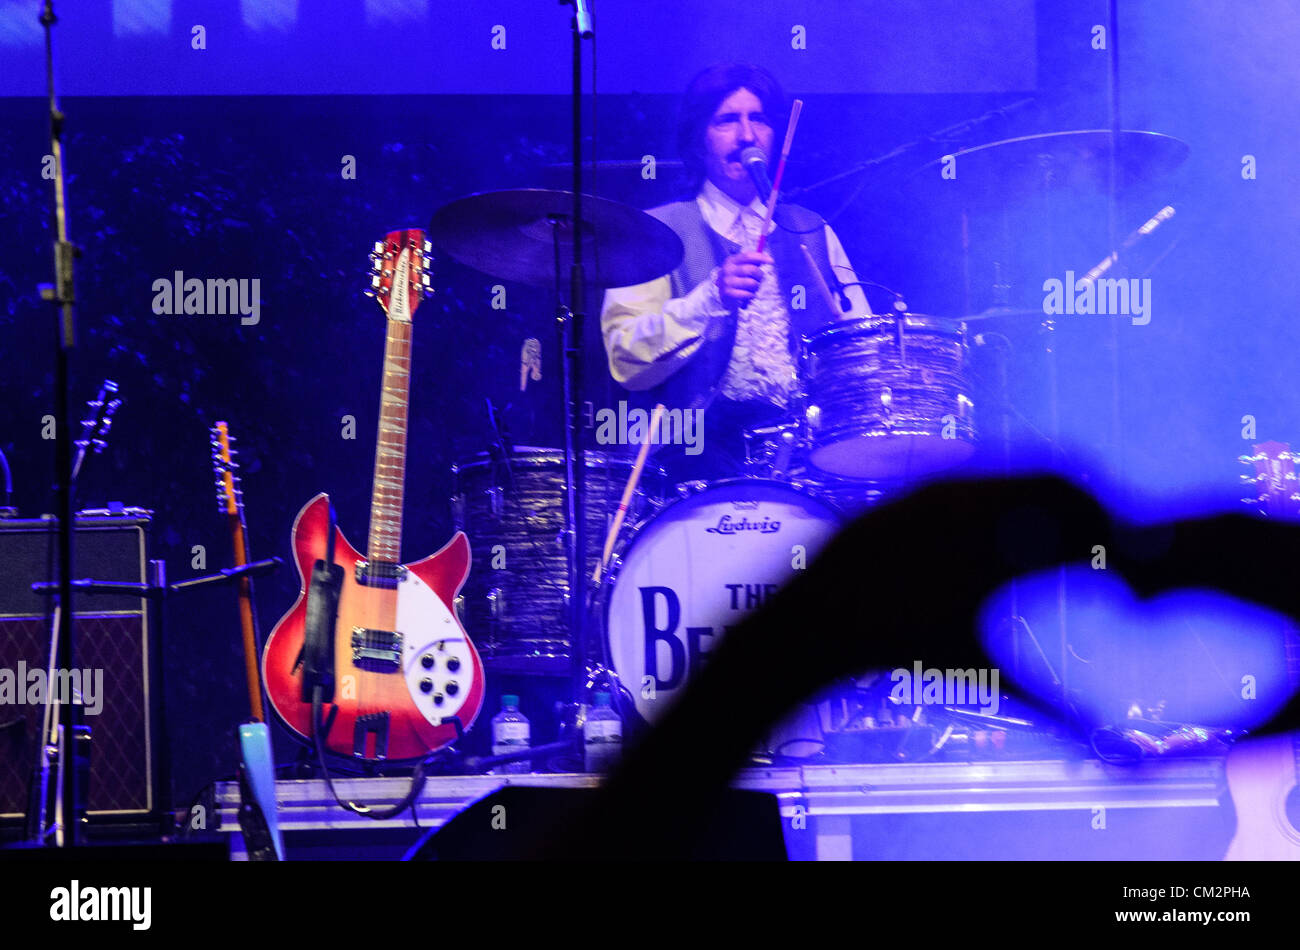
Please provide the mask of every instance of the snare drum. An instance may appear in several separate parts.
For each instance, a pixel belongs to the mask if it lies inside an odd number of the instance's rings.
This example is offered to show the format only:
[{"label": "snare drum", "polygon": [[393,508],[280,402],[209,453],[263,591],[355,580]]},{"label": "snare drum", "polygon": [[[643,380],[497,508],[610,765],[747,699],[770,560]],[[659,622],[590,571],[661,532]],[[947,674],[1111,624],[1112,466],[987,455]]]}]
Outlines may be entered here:
[{"label": "snare drum", "polygon": [[752,610],[759,608],[799,569],[807,563],[838,530],[841,518],[834,508],[811,493],[787,483],[767,479],[741,478],[718,481],[669,504],[638,526],[605,584],[605,631],[611,665],[635,699],[637,713],[649,723],[660,716],[721,637]]},{"label": "snare drum", "polygon": [[909,314],[879,316],[829,325],[806,338],[801,371],[806,402],[805,417],[810,462],[823,472],[842,477],[868,479],[910,479],[958,465],[973,453],[975,433],[963,325],[956,321]]},{"label": "snare drum", "polygon": [[[564,502],[565,470],[563,449],[516,446],[507,460],[493,459],[485,452],[457,463],[452,470],[456,486],[452,504],[454,525],[470,537],[473,562],[463,593],[463,621],[490,670],[507,673],[562,674],[569,670],[571,642],[567,610],[568,590]],[[583,567],[586,577],[593,572],[634,462],[630,459],[586,451],[587,553]],[[662,498],[663,471],[647,464],[629,510],[628,521],[643,515],[645,506]]]}]

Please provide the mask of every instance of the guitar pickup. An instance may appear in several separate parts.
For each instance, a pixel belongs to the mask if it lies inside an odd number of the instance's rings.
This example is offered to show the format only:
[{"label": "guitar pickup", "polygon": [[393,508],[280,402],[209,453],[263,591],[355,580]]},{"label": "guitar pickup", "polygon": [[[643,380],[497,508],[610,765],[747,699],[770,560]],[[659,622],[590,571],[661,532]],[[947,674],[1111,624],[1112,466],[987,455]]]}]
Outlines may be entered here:
[{"label": "guitar pickup", "polygon": [[352,633],[352,657],[354,665],[366,670],[376,672],[397,672],[401,669],[402,646],[402,637],[400,633],[360,627],[354,627]]},{"label": "guitar pickup", "polygon": [[405,579],[407,572],[406,566],[399,563],[380,561],[357,560],[355,568],[355,576],[357,583],[366,586],[390,589],[395,589],[401,581]]}]

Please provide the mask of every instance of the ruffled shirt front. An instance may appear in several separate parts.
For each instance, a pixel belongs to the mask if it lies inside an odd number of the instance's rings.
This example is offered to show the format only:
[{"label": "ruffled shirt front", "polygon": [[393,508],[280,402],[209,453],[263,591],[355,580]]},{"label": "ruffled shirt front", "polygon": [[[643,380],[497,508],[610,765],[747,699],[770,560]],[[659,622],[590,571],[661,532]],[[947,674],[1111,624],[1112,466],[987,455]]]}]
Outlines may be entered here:
[{"label": "ruffled shirt front", "polygon": [[[736,401],[761,400],[786,408],[797,383],[797,374],[789,344],[789,316],[773,264],[764,264],[761,268],[760,286],[754,297],[738,314],[735,344],[719,387],[720,396]],[[765,211],[759,200],[744,208],[707,181],[700,202],[706,222],[716,231],[747,250],[756,248]]]}]

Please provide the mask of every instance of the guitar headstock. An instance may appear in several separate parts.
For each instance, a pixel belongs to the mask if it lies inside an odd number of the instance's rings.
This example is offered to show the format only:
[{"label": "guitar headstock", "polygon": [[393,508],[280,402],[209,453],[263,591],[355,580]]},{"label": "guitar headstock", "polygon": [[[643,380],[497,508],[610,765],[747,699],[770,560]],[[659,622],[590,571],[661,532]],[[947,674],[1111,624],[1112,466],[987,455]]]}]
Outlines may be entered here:
[{"label": "guitar headstock", "polygon": [[122,399],[116,398],[119,387],[114,381],[105,378],[95,398],[87,403],[87,418],[82,419],[82,436],[73,444],[84,453],[88,448],[98,454],[102,452],[106,444],[105,439],[112,424],[113,413],[122,405]]},{"label": "guitar headstock", "polygon": [[242,491],[237,473],[239,465],[233,458],[237,453],[231,446],[236,440],[229,435],[227,423],[219,420],[210,430],[210,440],[217,495],[218,509],[221,514],[242,517]]},{"label": "guitar headstock", "polygon": [[430,275],[427,268],[431,262],[431,245],[420,228],[390,231],[382,241],[376,242],[370,255],[371,267],[370,287],[364,293],[376,298],[390,319],[409,322],[423,297],[430,292]]},{"label": "guitar headstock", "polygon": [[1262,515],[1292,519],[1300,517],[1300,491],[1298,491],[1296,467],[1297,456],[1287,443],[1267,442],[1253,446],[1253,455],[1241,455],[1238,460],[1254,467],[1254,475],[1241,475],[1242,481],[1255,487],[1255,496],[1243,498],[1243,502],[1255,506]]}]

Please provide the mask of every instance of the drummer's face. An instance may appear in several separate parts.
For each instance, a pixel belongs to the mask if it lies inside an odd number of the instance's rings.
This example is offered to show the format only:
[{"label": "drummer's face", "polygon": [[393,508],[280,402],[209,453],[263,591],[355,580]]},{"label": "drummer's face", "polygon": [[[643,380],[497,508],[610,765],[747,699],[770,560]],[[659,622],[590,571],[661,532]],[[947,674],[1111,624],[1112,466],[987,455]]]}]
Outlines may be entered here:
[{"label": "drummer's face", "polygon": [[747,171],[738,159],[743,148],[755,145],[759,147],[771,158],[773,139],[773,129],[758,97],[747,88],[741,88],[726,98],[715,111],[708,124],[705,135],[706,171],[708,178],[723,191],[747,203],[753,199],[755,192]]}]

